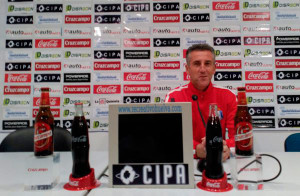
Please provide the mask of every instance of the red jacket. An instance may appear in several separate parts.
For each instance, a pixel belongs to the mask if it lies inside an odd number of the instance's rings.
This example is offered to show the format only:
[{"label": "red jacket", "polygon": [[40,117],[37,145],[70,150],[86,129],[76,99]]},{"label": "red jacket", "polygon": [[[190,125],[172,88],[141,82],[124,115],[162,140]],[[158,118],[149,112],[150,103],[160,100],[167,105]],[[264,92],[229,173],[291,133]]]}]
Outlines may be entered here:
[{"label": "red jacket", "polygon": [[235,133],[234,128],[234,118],[236,111],[237,107],[237,103],[236,96],[233,92],[225,88],[217,86],[211,83],[210,84],[206,91],[202,92],[196,89],[192,83],[182,86],[176,88],[169,92],[166,96],[165,102],[192,102],[192,111],[193,133],[193,145],[195,150],[197,145],[201,142],[201,138],[205,137],[205,128],[201,119],[198,109],[197,103],[192,98],[193,94],[198,96],[197,102],[198,101],[200,109],[204,119],[205,123],[207,123],[209,112],[209,103],[217,103],[218,107],[219,115],[221,112],[220,118],[222,130],[223,137],[225,140],[225,129],[228,129],[228,137],[230,138],[225,141],[229,147],[234,147],[235,143],[234,138]]}]

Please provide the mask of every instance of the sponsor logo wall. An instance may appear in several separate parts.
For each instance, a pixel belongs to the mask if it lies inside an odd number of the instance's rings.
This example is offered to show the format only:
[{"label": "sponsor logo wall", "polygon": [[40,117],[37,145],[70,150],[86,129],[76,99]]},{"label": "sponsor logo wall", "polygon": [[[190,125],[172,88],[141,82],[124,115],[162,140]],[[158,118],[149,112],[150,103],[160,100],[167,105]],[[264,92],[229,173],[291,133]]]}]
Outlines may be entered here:
[{"label": "sponsor logo wall", "polygon": [[300,28],[300,0],[248,0],[243,1],[231,0],[211,0],[191,1],[185,0],[168,2],[159,0],[145,1],[119,0],[106,2],[97,0],[56,1],[44,0],[3,0],[0,4],[6,11],[0,14],[4,26],[0,34],[4,36],[2,43],[1,76],[2,103],[0,106],[2,130],[7,131],[32,125],[39,106],[40,88],[46,86],[51,88],[51,107],[57,125],[70,129],[74,113],[74,103],[82,101],[91,131],[108,131],[108,105],[112,103],[138,103],[163,102],[167,92],[176,87],[189,83],[189,77],[185,71],[185,55],[187,47],[199,43],[208,43],[215,48],[217,70],[213,80],[215,84],[229,89],[236,93],[237,86],[246,86],[249,110],[253,117],[255,129],[287,129],[299,128],[300,104]]}]

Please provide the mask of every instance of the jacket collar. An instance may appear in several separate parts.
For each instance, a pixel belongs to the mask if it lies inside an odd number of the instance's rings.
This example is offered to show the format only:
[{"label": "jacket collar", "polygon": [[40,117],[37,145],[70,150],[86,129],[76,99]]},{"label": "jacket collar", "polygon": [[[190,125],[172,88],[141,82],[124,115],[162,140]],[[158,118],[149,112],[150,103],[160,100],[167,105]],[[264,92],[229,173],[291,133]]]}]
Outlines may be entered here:
[{"label": "jacket collar", "polygon": [[189,85],[188,83],[190,89],[191,89],[192,94],[197,94],[195,95],[200,96],[202,97],[208,94],[211,95],[211,94],[213,90],[213,86],[212,82],[210,82],[208,88],[204,91],[200,91],[197,89],[196,89],[194,85],[190,82]]}]

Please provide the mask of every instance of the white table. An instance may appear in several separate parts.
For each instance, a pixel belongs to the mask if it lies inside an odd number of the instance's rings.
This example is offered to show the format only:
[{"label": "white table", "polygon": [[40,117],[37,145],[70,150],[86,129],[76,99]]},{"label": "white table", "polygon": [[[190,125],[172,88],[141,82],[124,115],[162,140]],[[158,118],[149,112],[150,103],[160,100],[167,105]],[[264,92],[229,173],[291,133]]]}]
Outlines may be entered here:
[{"label": "white table", "polygon": [[[266,154],[270,154],[274,156],[280,160],[282,167],[282,172],[280,176],[273,181],[264,183],[264,190],[254,191],[239,191],[235,188],[231,191],[223,193],[218,193],[218,194],[226,196],[277,196],[281,195],[288,196],[300,196],[300,153],[263,153]],[[103,178],[101,187],[92,190],[89,194],[89,196],[103,195],[108,196],[165,196],[169,195],[174,196],[208,196],[217,195],[217,193],[208,192],[197,188],[193,189],[152,189],[120,188],[108,188],[107,178]],[[276,161],[268,157],[262,157],[263,167],[263,179],[268,179],[275,176],[277,173],[279,168]],[[195,179],[201,180],[201,178],[197,178]],[[224,166],[225,169],[229,169],[227,168]]]},{"label": "white table", "polygon": [[[59,184],[51,190],[39,191],[24,191],[24,182],[27,180],[25,174],[24,170],[26,165],[25,160],[33,153],[21,152],[23,153],[17,152],[19,153],[0,153],[0,196],[13,195],[26,195],[30,196],[53,195],[53,196],[66,195],[85,195],[88,191],[68,191],[63,188],[64,184],[69,181],[69,175],[71,174],[72,166],[72,157],[71,152],[60,152],[60,161],[59,165],[60,177]],[[97,178],[104,170],[108,164],[108,153],[103,151],[101,152],[90,152],[90,163],[91,167],[95,169],[95,177]]]}]

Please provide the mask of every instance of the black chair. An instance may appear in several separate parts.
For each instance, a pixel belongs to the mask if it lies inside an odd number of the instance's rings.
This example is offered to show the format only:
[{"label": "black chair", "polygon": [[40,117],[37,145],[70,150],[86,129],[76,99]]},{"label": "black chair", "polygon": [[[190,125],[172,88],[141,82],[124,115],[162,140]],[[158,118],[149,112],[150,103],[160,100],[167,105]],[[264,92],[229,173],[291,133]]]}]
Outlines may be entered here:
[{"label": "black chair", "polygon": [[286,138],[286,139],[284,144],[285,152],[300,152],[300,133],[294,133],[290,135]]},{"label": "black chair", "polygon": [[[34,134],[34,129],[33,127],[29,127],[27,128],[17,129],[17,130],[13,132],[8,134],[1,143],[0,146],[0,152],[33,152],[34,144],[33,140]],[[71,149],[72,137],[69,131],[60,127],[56,127],[55,126],[53,135],[54,137],[54,151],[70,151]]]}]

